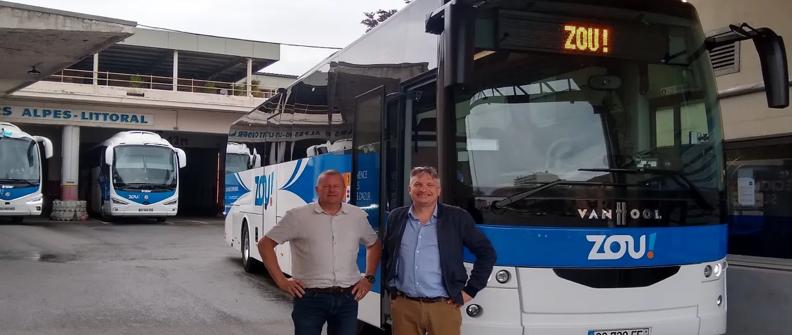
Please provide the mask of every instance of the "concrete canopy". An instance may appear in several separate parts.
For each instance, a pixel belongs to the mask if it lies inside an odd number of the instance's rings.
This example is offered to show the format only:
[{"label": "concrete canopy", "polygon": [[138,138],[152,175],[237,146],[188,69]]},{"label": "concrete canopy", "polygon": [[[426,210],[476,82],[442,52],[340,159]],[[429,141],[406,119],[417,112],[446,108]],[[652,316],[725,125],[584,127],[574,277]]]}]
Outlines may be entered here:
[{"label": "concrete canopy", "polygon": [[[172,77],[173,52],[178,50],[179,60],[179,78],[188,79],[210,80],[226,82],[235,82],[247,76],[247,59],[251,59],[253,73],[279,60],[280,54],[280,44],[274,43],[246,40],[159,29],[137,28],[135,34],[121,42],[102,51],[99,56],[99,71],[129,74],[139,74]],[[82,70],[92,70],[93,64],[91,59],[86,59],[70,68]]]},{"label": "concrete canopy", "polygon": [[0,1],[0,61],[0,97],[7,95],[65,68],[133,34],[136,26],[135,22],[114,19]]}]

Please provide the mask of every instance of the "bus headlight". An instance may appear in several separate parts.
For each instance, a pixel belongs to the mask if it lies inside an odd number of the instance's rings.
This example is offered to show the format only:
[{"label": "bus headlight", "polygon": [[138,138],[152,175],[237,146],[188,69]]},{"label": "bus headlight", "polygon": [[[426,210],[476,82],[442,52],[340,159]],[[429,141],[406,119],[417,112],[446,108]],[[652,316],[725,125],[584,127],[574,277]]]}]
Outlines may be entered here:
[{"label": "bus headlight", "polygon": [[480,305],[474,304],[470,304],[466,309],[466,313],[471,317],[476,317],[480,316],[483,310],[483,309]]},{"label": "bus headlight", "polygon": [[501,270],[497,272],[495,277],[498,282],[502,284],[503,284],[509,281],[511,276],[509,272],[506,270]]},{"label": "bus headlight", "polygon": [[721,306],[723,301],[723,299],[722,295],[719,295],[716,301],[717,306]]},{"label": "bus headlight", "polygon": [[711,265],[706,265],[704,269],[704,272],[705,278],[710,278],[713,272],[713,269]]},{"label": "bus headlight", "polygon": [[174,199],[174,200],[164,203],[164,205],[174,205],[178,203],[178,199]]},{"label": "bus headlight", "polygon": [[715,265],[713,268],[713,274],[714,274],[716,278],[720,277],[720,276],[722,272],[722,268],[720,263],[716,264]]},{"label": "bus headlight", "polygon": [[128,205],[128,202],[119,199],[113,198],[111,198],[111,200],[113,204],[124,205]]}]

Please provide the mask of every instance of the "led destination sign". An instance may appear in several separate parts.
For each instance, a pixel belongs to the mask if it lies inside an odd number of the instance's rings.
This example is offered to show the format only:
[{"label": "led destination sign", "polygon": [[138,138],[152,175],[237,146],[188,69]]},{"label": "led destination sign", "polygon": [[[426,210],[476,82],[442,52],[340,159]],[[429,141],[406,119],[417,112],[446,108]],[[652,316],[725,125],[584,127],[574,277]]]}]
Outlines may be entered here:
[{"label": "led destination sign", "polygon": [[[668,27],[660,25],[647,26],[631,22],[591,19],[579,17],[565,17],[515,11],[501,11],[498,16],[495,33],[488,36],[477,36],[477,48],[484,49],[549,52],[550,53],[584,55],[644,61],[651,63],[659,63],[667,54],[669,44]],[[485,30],[478,30],[485,34]]]},{"label": "led destination sign", "polygon": [[610,37],[610,29],[606,28],[595,27],[571,24],[564,25],[564,31],[566,35],[565,39],[564,48],[565,50],[587,52],[603,54],[607,54],[609,51]]}]

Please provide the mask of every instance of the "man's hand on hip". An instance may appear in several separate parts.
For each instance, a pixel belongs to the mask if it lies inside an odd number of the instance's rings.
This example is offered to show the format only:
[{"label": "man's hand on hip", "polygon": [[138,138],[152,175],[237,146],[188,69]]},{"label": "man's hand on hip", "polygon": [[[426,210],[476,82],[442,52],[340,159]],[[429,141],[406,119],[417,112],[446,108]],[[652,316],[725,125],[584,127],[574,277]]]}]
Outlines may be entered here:
[{"label": "man's hand on hip", "polygon": [[[473,298],[465,292],[463,291],[461,292],[463,300],[463,305],[471,301]],[[453,299],[448,299],[446,303],[454,305],[458,308],[460,308],[462,305],[458,305]]]},{"label": "man's hand on hip", "polygon": [[297,297],[300,298],[304,295],[305,291],[304,284],[300,281],[293,278],[289,278],[281,281],[276,282],[278,288],[284,291],[289,294],[293,297]]},{"label": "man's hand on hip", "polygon": [[465,292],[463,291],[461,292],[462,294],[463,300],[463,304],[466,304],[472,300],[473,298]]},{"label": "man's hand on hip", "polygon": [[356,300],[359,301],[364,298],[371,289],[372,288],[372,284],[369,280],[365,278],[361,278],[355,285],[352,290],[352,294],[354,295]]}]

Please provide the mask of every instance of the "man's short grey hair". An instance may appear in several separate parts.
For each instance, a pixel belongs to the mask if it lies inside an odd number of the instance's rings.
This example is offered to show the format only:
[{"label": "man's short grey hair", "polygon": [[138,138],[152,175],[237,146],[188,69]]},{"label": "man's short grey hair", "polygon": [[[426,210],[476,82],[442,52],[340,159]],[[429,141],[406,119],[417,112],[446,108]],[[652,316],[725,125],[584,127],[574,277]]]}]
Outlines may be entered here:
[{"label": "man's short grey hair", "polygon": [[343,174],[336,170],[330,169],[326,170],[319,174],[319,175],[316,181],[317,185],[322,179],[323,178],[329,176],[338,176],[342,181],[342,183],[346,183],[344,179]]},{"label": "man's short grey hair", "polygon": [[410,175],[411,180],[412,178],[421,174],[427,174],[431,176],[435,180],[439,179],[438,172],[435,167],[427,166],[421,166],[419,167],[415,167],[411,170]]}]

